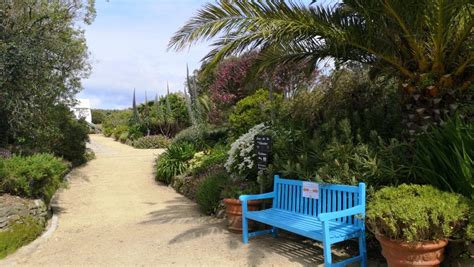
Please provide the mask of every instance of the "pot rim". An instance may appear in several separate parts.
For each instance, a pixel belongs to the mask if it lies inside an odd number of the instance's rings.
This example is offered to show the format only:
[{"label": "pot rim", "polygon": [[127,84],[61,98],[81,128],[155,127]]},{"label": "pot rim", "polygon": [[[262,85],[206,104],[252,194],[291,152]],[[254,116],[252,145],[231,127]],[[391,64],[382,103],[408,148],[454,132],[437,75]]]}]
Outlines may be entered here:
[{"label": "pot rim", "polygon": [[384,236],[380,235],[375,235],[377,240],[383,245],[394,247],[394,246],[401,247],[409,249],[415,249],[432,250],[439,249],[445,247],[448,243],[448,239],[431,240],[423,241],[412,242],[412,243],[406,241],[390,239]]},{"label": "pot rim", "polygon": [[[240,205],[242,202],[237,198],[224,198],[224,203],[229,204],[233,204]],[[250,200],[246,202],[250,205],[256,204],[260,204],[264,201],[260,200]]]}]

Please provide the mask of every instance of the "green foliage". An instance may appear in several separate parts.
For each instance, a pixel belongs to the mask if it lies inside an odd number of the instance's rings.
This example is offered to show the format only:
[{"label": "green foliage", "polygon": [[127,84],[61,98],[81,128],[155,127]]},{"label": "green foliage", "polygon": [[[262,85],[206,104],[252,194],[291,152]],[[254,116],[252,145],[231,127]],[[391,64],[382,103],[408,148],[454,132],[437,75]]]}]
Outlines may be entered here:
[{"label": "green foliage", "polygon": [[258,194],[259,192],[259,186],[256,181],[250,181],[246,179],[239,178],[235,179],[232,179],[226,183],[226,185],[223,190],[221,195],[225,198],[239,198],[240,195],[253,194]]},{"label": "green foliage", "polygon": [[223,165],[227,158],[228,157],[227,152],[227,147],[223,146],[216,146],[209,151],[205,151],[196,153],[190,161],[189,172],[194,175],[198,175],[205,172],[210,169],[214,166],[219,165]]},{"label": "green foliage", "polygon": [[24,197],[33,198],[41,198],[48,203],[53,195],[60,186],[65,175],[69,169],[68,164],[61,159],[55,157],[49,154],[34,154],[36,155],[26,157],[14,156],[12,158],[3,160],[5,176],[0,177],[0,190],[1,192]]},{"label": "green foliage", "polygon": [[221,193],[227,180],[228,180],[228,175],[225,171],[221,171],[210,175],[204,178],[204,179],[199,185],[197,189],[196,199],[202,211],[207,214],[211,214],[215,212],[218,207],[221,197]]},{"label": "green foliage", "polygon": [[120,133],[118,140],[119,141],[122,143],[125,143],[129,138],[129,133],[128,131],[124,131]]},{"label": "green foliage", "polygon": [[122,133],[127,132],[127,136],[128,135],[128,131],[129,129],[128,125],[122,125],[124,124],[120,125],[119,125],[114,128],[112,133],[115,140],[118,141],[119,141],[120,137],[122,134]]},{"label": "green foliage", "polygon": [[178,144],[183,142],[187,142],[195,144],[199,148],[203,146],[204,144],[203,140],[204,138],[204,126],[200,125],[194,125],[196,126],[191,126],[181,131],[173,138],[172,143],[174,144]]},{"label": "green foliage", "polygon": [[474,123],[464,123],[458,118],[449,121],[443,126],[434,129],[428,133],[418,137],[415,148],[414,163],[417,176],[421,182],[431,184],[443,190],[459,193],[467,197],[474,199]]},{"label": "green foliage", "polygon": [[189,126],[190,126],[190,120],[186,104],[185,98],[182,94],[178,93],[172,93],[154,100],[153,108],[151,106],[150,119],[150,130],[152,134],[160,134],[166,136],[170,138],[174,136],[179,132]]},{"label": "green foliage", "polygon": [[271,120],[271,112],[276,113],[283,99],[282,95],[274,93],[273,96],[274,97],[273,102],[270,101],[268,90],[263,89],[259,89],[252,95],[246,97],[237,102],[234,109],[230,115],[229,118],[230,129],[234,138],[236,138],[247,132],[251,128],[255,125]]},{"label": "green foliage", "polygon": [[[418,90],[422,93],[429,91],[424,79],[420,79],[420,74],[434,76],[434,86],[450,88],[467,87],[472,76],[472,38],[472,1],[468,0],[449,1],[449,5],[444,1],[421,0],[407,4],[403,1],[393,0],[382,1],[376,0],[344,0],[330,6],[314,0],[312,4],[303,4],[298,1],[258,1],[230,2],[222,0],[206,5],[181,28],[177,31],[170,41],[169,47],[180,50],[204,40],[216,39],[211,50],[206,57],[207,69],[212,69],[225,57],[263,46],[259,64],[260,69],[270,69],[290,63],[300,63],[313,70],[319,61],[326,58],[335,58],[337,62],[358,62],[372,66],[372,74],[386,74],[400,78],[400,85],[406,88],[413,84],[419,84]],[[459,79],[451,77],[454,72]]]},{"label": "green foliage", "polygon": [[386,187],[376,192],[370,199],[367,206],[367,224],[370,230],[377,234],[390,239],[412,242],[445,239],[450,237],[466,225],[469,214],[469,209],[468,200],[461,195],[441,191],[431,186],[425,185],[408,185],[404,184],[397,187]]},{"label": "green foliage", "polygon": [[349,120],[344,119],[337,123],[333,120],[323,124],[315,131],[313,136],[309,136],[305,131],[282,127],[274,129],[274,158],[272,169],[281,173],[286,177],[300,179],[309,179],[333,183],[354,184],[365,182],[371,186],[378,187],[384,185],[397,184],[408,180],[411,176],[409,164],[406,158],[408,146],[394,139],[385,142],[376,132],[372,132],[370,140],[363,141],[361,137],[352,133]]},{"label": "green foliage", "polygon": [[[130,110],[122,110],[118,111],[117,110],[113,111],[109,111],[105,119],[102,123],[103,134],[106,136],[112,136],[117,131],[120,133],[126,130],[125,128],[128,128],[128,121],[129,121],[132,114]],[[120,130],[116,129],[118,128],[122,128]],[[115,137],[118,139],[119,136]]]},{"label": "green foliage", "polygon": [[26,217],[20,219],[16,222],[6,231],[0,231],[0,259],[4,258],[19,248],[29,243],[37,238],[42,232],[44,228],[44,224],[37,220],[31,217]]},{"label": "green foliage", "polygon": [[225,127],[214,127],[207,125],[203,124],[199,124],[187,128],[178,133],[173,139],[173,144],[177,144],[183,142],[187,142],[195,144],[197,150],[204,150],[219,144],[227,143],[226,142],[228,135],[228,129]]},{"label": "green foliage", "polygon": [[95,124],[102,124],[102,122],[106,119],[107,115],[107,111],[106,110],[96,109],[92,109],[91,111],[92,119],[92,123]]},{"label": "green foliage", "polygon": [[147,136],[139,138],[133,142],[133,146],[136,148],[143,149],[151,149],[166,148],[170,145],[171,141],[171,140],[166,137],[162,135],[149,135],[151,136]]},{"label": "green foliage", "polygon": [[156,162],[156,180],[164,183],[169,184],[173,176],[181,174],[187,171],[189,165],[188,161],[193,158],[195,152],[195,147],[192,143],[182,142],[178,144],[172,144],[164,153],[159,156]]},{"label": "green foliage", "polygon": [[50,121],[54,122],[56,131],[51,134],[47,134],[42,137],[42,141],[38,142],[41,144],[47,144],[47,147],[41,151],[54,153],[55,155],[63,158],[72,163],[73,166],[77,166],[87,162],[86,153],[86,142],[89,141],[89,128],[87,122],[83,119],[77,120],[66,106],[59,105],[55,107],[55,111],[51,113],[51,117]]},{"label": "green foliage", "polygon": [[320,81],[312,91],[301,90],[292,98],[284,102],[283,112],[279,113],[281,121],[295,128],[307,131],[311,134],[320,128],[321,124],[329,122],[333,120],[337,121],[348,119],[354,137],[359,134],[364,141],[371,139],[371,131],[375,131],[384,139],[397,138],[401,137],[401,125],[402,117],[400,96],[392,80],[382,79],[370,80],[367,69],[357,65],[349,65],[334,71],[329,76],[321,77]]},{"label": "green foliage", "polygon": [[45,131],[55,130],[56,125],[51,121],[50,114],[58,102],[71,104],[75,95],[81,88],[81,79],[88,76],[90,67],[87,61],[88,54],[84,32],[79,25],[84,25],[84,21],[91,22],[93,10],[93,1],[81,0],[77,1],[44,1],[40,3],[34,3],[30,1],[0,1],[0,23],[1,27],[0,58],[0,122],[2,129],[0,136],[0,143],[12,144],[23,150],[22,144],[17,143],[26,139],[30,150],[30,142],[40,146],[38,139],[44,136]]}]

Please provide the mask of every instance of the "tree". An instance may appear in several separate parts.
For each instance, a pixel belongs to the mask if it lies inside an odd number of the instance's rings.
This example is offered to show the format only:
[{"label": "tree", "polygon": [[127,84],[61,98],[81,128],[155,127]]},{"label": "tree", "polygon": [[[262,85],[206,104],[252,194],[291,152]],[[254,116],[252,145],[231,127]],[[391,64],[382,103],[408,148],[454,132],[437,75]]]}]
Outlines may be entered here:
[{"label": "tree", "polygon": [[75,95],[81,88],[81,79],[89,75],[88,53],[83,31],[77,26],[81,23],[89,23],[93,20],[95,13],[93,0],[75,1],[40,1],[26,0],[10,1],[0,1],[0,123],[2,127],[0,131],[0,145],[13,144],[18,146],[19,142],[33,144],[52,126],[50,113],[60,103],[72,104]]},{"label": "tree", "polygon": [[409,2],[396,0],[346,0],[328,7],[312,4],[308,6],[298,2],[287,2],[279,0],[257,1],[232,1],[220,0],[213,4],[207,4],[172,37],[169,47],[179,50],[198,41],[218,37],[213,44],[214,48],[205,58],[211,67],[227,56],[241,53],[248,50],[260,49],[259,60],[260,70],[288,63],[297,63],[306,64],[308,72],[314,70],[317,62],[326,58],[335,58],[338,64],[354,61],[372,66],[371,75],[383,74],[397,77],[400,88],[404,95],[406,106],[406,122],[411,134],[427,129],[430,124],[442,122],[444,116],[453,112],[459,104],[455,103],[465,99],[470,103],[473,90],[472,82],[474,78],[473,66],[474,56],[472,52],[474,18],[472,0],[422,0]]}]

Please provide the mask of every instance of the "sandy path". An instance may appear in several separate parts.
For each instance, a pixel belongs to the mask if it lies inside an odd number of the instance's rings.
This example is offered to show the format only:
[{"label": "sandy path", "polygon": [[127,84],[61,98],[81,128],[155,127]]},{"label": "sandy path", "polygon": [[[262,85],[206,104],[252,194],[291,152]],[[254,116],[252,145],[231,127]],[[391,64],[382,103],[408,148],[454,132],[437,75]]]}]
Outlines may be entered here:
[{"label": "sandy path", "polygon": [[99,135],[94,135],[90,138],[97,158],[83,167],[77,169],[72,172],[68,188],[60,193],[58,199],[59,225],[57,230],[32,253],[26,256],[13,255],[13,260],[20,265],[37,266],[96,265],[105,266],[130,265],[225,266],[245,266],[252,265],[295,266],[321,263],[321,251],[312,246],[284,238],[273,239],[269,237],[254,239],[246,246],[241,243],[240,235],[230,234],[225,227],[225,222],[200,214],[196,205],[168,187],[156,184],[153,177],[153,160],[162,150],[137,150]]}]

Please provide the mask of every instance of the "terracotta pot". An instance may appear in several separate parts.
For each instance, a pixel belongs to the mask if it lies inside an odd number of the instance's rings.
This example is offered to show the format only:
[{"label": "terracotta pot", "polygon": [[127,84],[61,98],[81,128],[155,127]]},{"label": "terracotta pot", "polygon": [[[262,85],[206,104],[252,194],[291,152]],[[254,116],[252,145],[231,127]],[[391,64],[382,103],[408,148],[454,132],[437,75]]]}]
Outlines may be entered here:
[{"label": "terracotta pot", "polygon": [[382,254],[387,261],[389,267],[421,266],[440,266],[440,264],[444,259],[444,250],[448,242],[447,240],[429,241],[413,243],[409,243],[395,240],[391,240],[377,235],[376,238],[381,243],[382,249]]},{"label": "terracotta pot", "polygon": [[[229,231],[236,233],[242,233],[242,207],[240,199],[226,198],[224,200],[226,207],[228,226]],[[261,209],[262,201],[258,200],[247,201],[248,205],[248,211],[255,211]],[[256,225],[254,221],[249,220],[249,230],[254,230]]]}]

